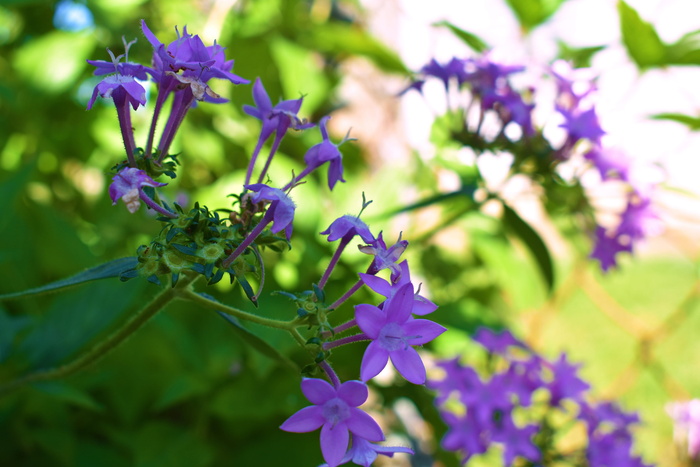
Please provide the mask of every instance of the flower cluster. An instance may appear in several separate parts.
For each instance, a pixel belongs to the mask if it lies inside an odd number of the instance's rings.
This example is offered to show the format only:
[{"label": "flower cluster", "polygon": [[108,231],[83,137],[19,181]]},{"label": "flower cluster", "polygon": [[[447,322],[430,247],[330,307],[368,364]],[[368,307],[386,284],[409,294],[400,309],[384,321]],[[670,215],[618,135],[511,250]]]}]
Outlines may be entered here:
[{"label": "flower cluster", "polygon": [[[282,424],[281,429],[294,432],[306,432],[321,428],[321,449],[328,466],[334,466],[350,462],[368,467],[379,454],[392,456],[395,452],[412,452],[409,448],[379,446],[373,443],[384,440],[383,432],[369,416],[357,407],[366,400],[368,392],[366,382],[375,377],[384,369],[390,360],[398,373],[411,383],[423,385],[426,381],[426,369],[415,347],[428,343],[444,332],[446,328],[429,320],[416,318],[430,313],[438,307],[417,293],[411,280],[407,261],[396,264],[409,243],[402,239],[388,248],[380,233],[376,238],[366,224],[357,217],[343,216],[334,221],[324,233],[330,241],[340,240],[338,248],[318,286],[325,285],[343,250],[354,237],[358,236],[369,244],[360,246],[361,250],[375,257],[366,272],[359,274],[361,280],[334,303],[315,313],[327,315],[364,285],[387,298],[378,305],[364,304],[356,305],[353,319],[326,332],[322,326],[314,340],[322,351],[321,367],[334,385],[319,379],[305,379],[302,383],[302,392],[313,405],[299,411]],[[360,379],[341,383],[328,361],[331,349],[362,341],[369,341],[360,366]],[[343,338],[337,335],[357,327],[361,332]],[[391,270],[390,279],[386,280],[375,274],[384,269]]]},{"label": "flower cluster", "polygon": [[[578,377],[578,366],[571,364],[563,353],[557,361],[548,361],[534,352],[507,331],[497,333],[485,328],[480,328],[474,338],[488,353],[488,377],[484,378],[475,368],[461,364],[458,358],[437,363],[445,375],[441,380],[429,380],[429,387],[436,391],[436,402],[449,429],[442,442],[444,449],[461,452],[464,464],[473,456],[484,453],[494,444],[502,445],[504,464],[509,467],[519,457],[539,465],[548,465],[553,461],[585,459],[590,467],[617,466],[640,467],[644,465],[640,459],[632,454],[632,437],[629,429],[630,425],[639,421],[637,415],[625,413],[613,403],[590,404],[585,398],[589,385]],[[586,445],[573,451],[562,452],[552,434],[554,430],[560,433],[565,424],[585,423],[588,440]]]},{"label": "flower cluster", "polygon": [[[633,162],[631,158],[605,144],[605,132],[601,126],[594,106],[595,86],[590,69],[572,69],[567,62],[557,61],[548,69],[547,78],[554,81],[557,91],[550,118],[560,120],[559,128],[563,130],[564,135],[562,143],[553,143],[544,133],[545,122],[540,126],[535,126],[534,86],[520,92],[511,83],[511,75],[525,70],[525,66],[500,64],[492,60],[490,54],[486,53],[480,57],[463,59],[454,58],[443,65],[433,60],[419,71],[418,77],[404,92],[413,89],[422,92],[426,80],[433,78],[442,82],[449,99],[453,85],[467,94],[467,102],[452,110],[464,120],[460,127],[452,130],[452,138],[474,150],[478,156],[486,152],[508,152],[514,157],[509,173],[527,175],[545,188],[546,201],[559,210],[564,203],[570,203],[568,214],[578,214],[583,206],[593,212],[587,199],[582,197],[581,177],[586,171],[576,167],[574,180],[567,180],[568,174],[559,168],[565,163],[588,166],[598,172],[601,184],[613,181],[624,184],[625,209],[618,214],[616,224],[603,226],[592,220],[599,213],[591,212],[584,230],[590,231],[594,240],[594,247],[590,257],[598,260],[604,272],[617,265],[616,255],[621,252],[632,252],[636,243],[649,235],[658,233],[659,221],[652,203],[655,186],[659,181],[652,171]],[[485,123],[489,115],[494,116],[500,127],[485,131]],[[556,195],[570,185],[575,196],[568,195],[559,200]],[[474,114],[475,103],[478,107],[477,117]]]}]

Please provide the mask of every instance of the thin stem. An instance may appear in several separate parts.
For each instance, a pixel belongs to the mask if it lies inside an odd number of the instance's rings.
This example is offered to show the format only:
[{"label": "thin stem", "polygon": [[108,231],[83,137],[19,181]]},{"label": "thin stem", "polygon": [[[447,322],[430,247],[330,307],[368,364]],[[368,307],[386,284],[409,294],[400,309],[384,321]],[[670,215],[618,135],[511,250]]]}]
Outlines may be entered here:
[{"label": "thin stem", "polygon": [[333,341],[323,343],[323,349],[327,350],[341,346],[357,342],[371,340],[366,334],[362,333],[350,336],[349,336]]},{"label": "thin stem", "polygon": [[364,284],[363,280],[359,280],[358,282],[354,284],[350,290],[349,290],[335,302],[328,307],[329,311],[331,311],[337,308],[361,288]]},{"label": "thin stem", "polygon": [[262,171],[261,172],[258,179],[258,183],[262,183],[273,158],[281,142],[282,138],[276,133],[274,140],[267,159]]},{"label": "thin stem", "polygon": [[177,295],[181,289],[190,285],[200,276],[192,275],[179,282],[175,288],[166,287],[149,303],[134,315],[120,328],[76,359],[64,365],[51,369],[35,372],[13,381],[0,387],[0,396],[11,392],[26,384],[65,377],[73,374],[98,361],[123,342],[155,315]]},{"label": "thin stem", "polygon": [[291,181],[281,189],[283,192],[287,192],[291,187],[295,185],[300,181],[307,175],[312,172],[315,168],[316,167],[312,167],[306,166],[303,170],[298,176],[293,177]]},{"label": "thin stem", "polygon": [[324,371],[333,385],[337,389],[341,385],[340,381],[337,375],[328,362],[324,361],[320,362],[319,365]]},{"label": "thin stem", "polygon": [[227,269],[230,265],[239,255],[243,253],[248,246],[259,236],[264,229],[273,219],[273,214],[272,210],[268,210],[258,224],[229,256],[222,262],[222,266]]},{"label": "thin stem", "polygon": [[179,291],[179,297],[185,299],[190,300],[195,303],[233,316],[237,318],[265,326],[290,331],[295,330],[291,321],[283,321],[266,318],[238,309],[216,301],[211,300],[189,289]]},{"label": "thin stem", "polygon": [[148,196],[141,190],[139,190],[139,198],[146,203],[149,207],[153,209],[159,213],[171,218],[177,218],[178,215],[167,210],[161,206]]},{"label": "thin stem", "polygon": [[329,278],[341,255],[343,251],[350,241],[352,237],[348,236],[341,238],[339,245],[330,261],[328,266],[318,284],[319,289],[323,289]]},{"label": "thin stem", "polygon": [[135,143],[131,119],[131,110],[129,107],[129,103],[124,97],[123,102],[116,103],[118,102],[115,98],[115,104],[117,104],[117,114],[121,132],[130,167],[137,167],[134,156],[135,148]]},{"label": "thin stem", "polygon": [[252,155],[248,166],[244,185],[248,185],[250,182],[256,161],[259,154],[265,141],[260,138],[257,143]]},{"label": "thin stem", "polygon": [[338,326],[333,330],[335,334],[341,333],[357,325],[357,323],[355,319],[351,319],[351,320]]}]

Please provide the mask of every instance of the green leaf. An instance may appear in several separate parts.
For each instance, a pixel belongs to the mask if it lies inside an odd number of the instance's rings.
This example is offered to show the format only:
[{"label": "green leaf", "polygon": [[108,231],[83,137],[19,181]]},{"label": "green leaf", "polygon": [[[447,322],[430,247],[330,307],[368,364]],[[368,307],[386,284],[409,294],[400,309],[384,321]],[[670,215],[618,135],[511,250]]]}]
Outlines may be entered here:
[{"label": "green leaf", "polygon": [[675,43],[666,46],[666,63],[670,65],[700,65],[700,30],[688,33],[683,36]]},{"label": "green leaf", "polygon": [[68,403],[92,410],[99,411],[103,411],[103,406],[98,403],[87,393],[73,386],[69,385],[62,381],[46,381],[33,383],[32,388]]},{"label": "green leaf", "polygon": [[122,272],[135,267],[138,260],[134,257],[125,257],[108,262],[79,273],[68,278],[59,280],[42,286],[23,291],[0,295],[0,301],[15,299],[32,295],[38,295],[59,290],[69,287],[96,280],[119,277]]},{"label": "green leaf", "polygon": [[665,120],[677,122],[687,126],[690,130],[695,131],[700,131],[700,117],[693,117],[693,116],[675,113],[661,113],[650,116],[650,118],[657,120]]},{"label": "green leaf", "polygon": [[661,66],[665,64],[666,46],[661,40],[653,26],[641,18],[637,12],[623,1],[618,0],[618,10],[620,18],[620,24],[623,42],[631,58],[641,70]]},{"label": "green leaf", "polygon": [[548,291],[552,292],[554,284],[554,273],[552,261],[549,251],[545,244],[537,232],[527,223],[511,208],[503,203],[504,213],[503,220],[507,231],[515,235],[522,240],[531,252],[544,278]]},{"label": "green leaf", "polygon": [[439,22],[434,23],[433,26],[438,27],[445,27],[451,30],[452,33],[460,39],[475,52],[481,53],[490,48],[483,40],[474,34],[466,31],[458,27],[447,21],[444,20]]},{"label": "green leaf", "polygon": [[302,35],[298,38],[304,46],[322,52],[340,56],[353,55],[359,55],[367,58],[384,71],[405,74],[409,72],[397,54],[373,37],[366,31],[350,24],[338,23],[325,23],[314,28],[306,35]]},{"label": "green leaf", "polygon": [[[238,319],[232,316],[217,310],[218,314],[232,325],[234,329],[242,340],[244,341],[263,355],[282,364],[281,365],[299,373],[299,369],[293,361],[283,355],[274,347],[242,325]],[[216,302],[216,298],[204,293],[198,294],[208,300]]]},{"label": "green leaf", "polygon": [[562,59],[571,62],[574,68],[586,68],[591,66],[592,57],[597,53],[606,48],[605,45],[580,48],[569,47],[566,43],[559,41],[558,44],[559,49],[558,56]]},{"label": "green leaf", "polygon": [[507,5],[512,9],[525,32],[529,32],[547,20],[550,16],[554,14],[560,6],[566,0],[506,0]]}]

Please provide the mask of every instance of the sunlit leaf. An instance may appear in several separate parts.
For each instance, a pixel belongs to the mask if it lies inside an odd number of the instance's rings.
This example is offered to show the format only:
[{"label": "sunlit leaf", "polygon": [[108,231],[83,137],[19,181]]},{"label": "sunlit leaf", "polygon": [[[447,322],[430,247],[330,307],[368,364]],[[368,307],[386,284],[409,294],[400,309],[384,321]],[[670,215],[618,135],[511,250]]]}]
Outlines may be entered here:
[{"label": "sunlit leaf", "polygon": [[620,24],[623,42],[631,58],[637,65],[642,70],[653,67],[663,65],[665,56],[665,46],[652,25],[641,18],[639,13],[621,0],[618,3],[618,10],[620,18]]},{"label": "sunlit leaf", "polygon": [[447,28],[473,50],[479,53],[486,51],[489,47],[483,40],[474,34],[460,28],[447,21],[439,21],[441,22],[434,23],[433,26],[445,27]]},{"label": "sunlit leaf", "polygon": [[553,15],[565,0],[506,0],[507,4],[513,11],[522,27],[527,33],[544,22],[552,15]]},{"label": "sunlit leaf", "polygon": [[690,130],[695,131],[700,131],[700,116],[696,117],[688,115],[675,113],[661,113],[650,116],[652,119],[659,120],[665,120],[677,122],[687,126]]}]

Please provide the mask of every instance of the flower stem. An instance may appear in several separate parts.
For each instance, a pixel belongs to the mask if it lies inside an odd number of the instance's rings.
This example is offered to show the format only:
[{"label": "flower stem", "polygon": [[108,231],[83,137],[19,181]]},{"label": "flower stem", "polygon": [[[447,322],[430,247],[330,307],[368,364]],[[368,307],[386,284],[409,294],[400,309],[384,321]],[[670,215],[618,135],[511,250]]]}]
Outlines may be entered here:
[{"label": "flower stem", "polygon": [[245,250],[261,233],[264,229],[273,219],[273,212],[269,209],[258,224],[228,257],[222,262],[222,266],[227,269],[236,258],[245,251]]},{"label": "flower stem", "polygon": [[337,308],[361,288],[364,284],[362,280],[360,280],[352,286],[350,290],[349,290],[335,302],[328,307],[328,310],[331,311]]},{"label": "flower stem", "polygon": [[167,210],[161,206],[148,196],[141,190],[139,190],[139,198],[146,203],[149,207],[153,209],[159,213],[171,218],[177,218],[178,215]]},{"label": "flower stem", "polygon": [[262,147],[265,141],[261,139],[259,139],[254,150],[248,165],[244,186],[250,184],[250,182],[256,161]]},{"label": "flower stem", "polygon": [[129,108],[129,104],[127,100],[123,98],[123,102],[115,103],[117,106],[117,114],[121,132],[130,167],[137,167],[134,156],[135,148],[136,150],[131,120],[131,109]]},{"label": "flower stem", "polygon": [[7,394],[27,384],[41,381],[57,379],[71,375],[98,361],[123,342],[147,322],[151,318],[161,310],[172,300],[177,296],[181,289],[190,285],[200,276],[192,275],[177,284],[176,288],[167,287],[154,297],[152,301],[134,315],[120,328],[76,359],[64,365],[52,369],[36,371],[25,376],[0,386],[0,396]]},{"label": "flower stem", "polygon": [[327,375],[333,386],[337,389],[341,384],[339,379],[337,375],[328,362],[323,361],[318,364],[324,371]]},{"label": "flower stem", "polygon": [[207,298],[197,293],[190,289],[180,290],[178,296],[183,299],[189,300],[197,304],[228,314],[237,318],[265,326],[290,331],[294,328],[292,322],[276,320],[263,317],[250,313]]},{"label": "flower stem", "polygon": [[326,350],[353,343],[358,342],[370,340],[370,339],[365,333],[361,333],[355,335],[349,336],[333,341],[323,343],[323,349]]},{"label": "flower stem", "polygon": [[318,284],[319,289],[323,289],[328,280],[342,253],[345,248],[348,244],[350,242],[351,238],[342,237],[337,249],[334,254],[330,261],[328,266]]},{"label": "flower stem", "polygon": [[260,174],[258,179],[258,183],[262,183],[273,158],[281,142],[282,138],[276,134],[266,162]]}]

